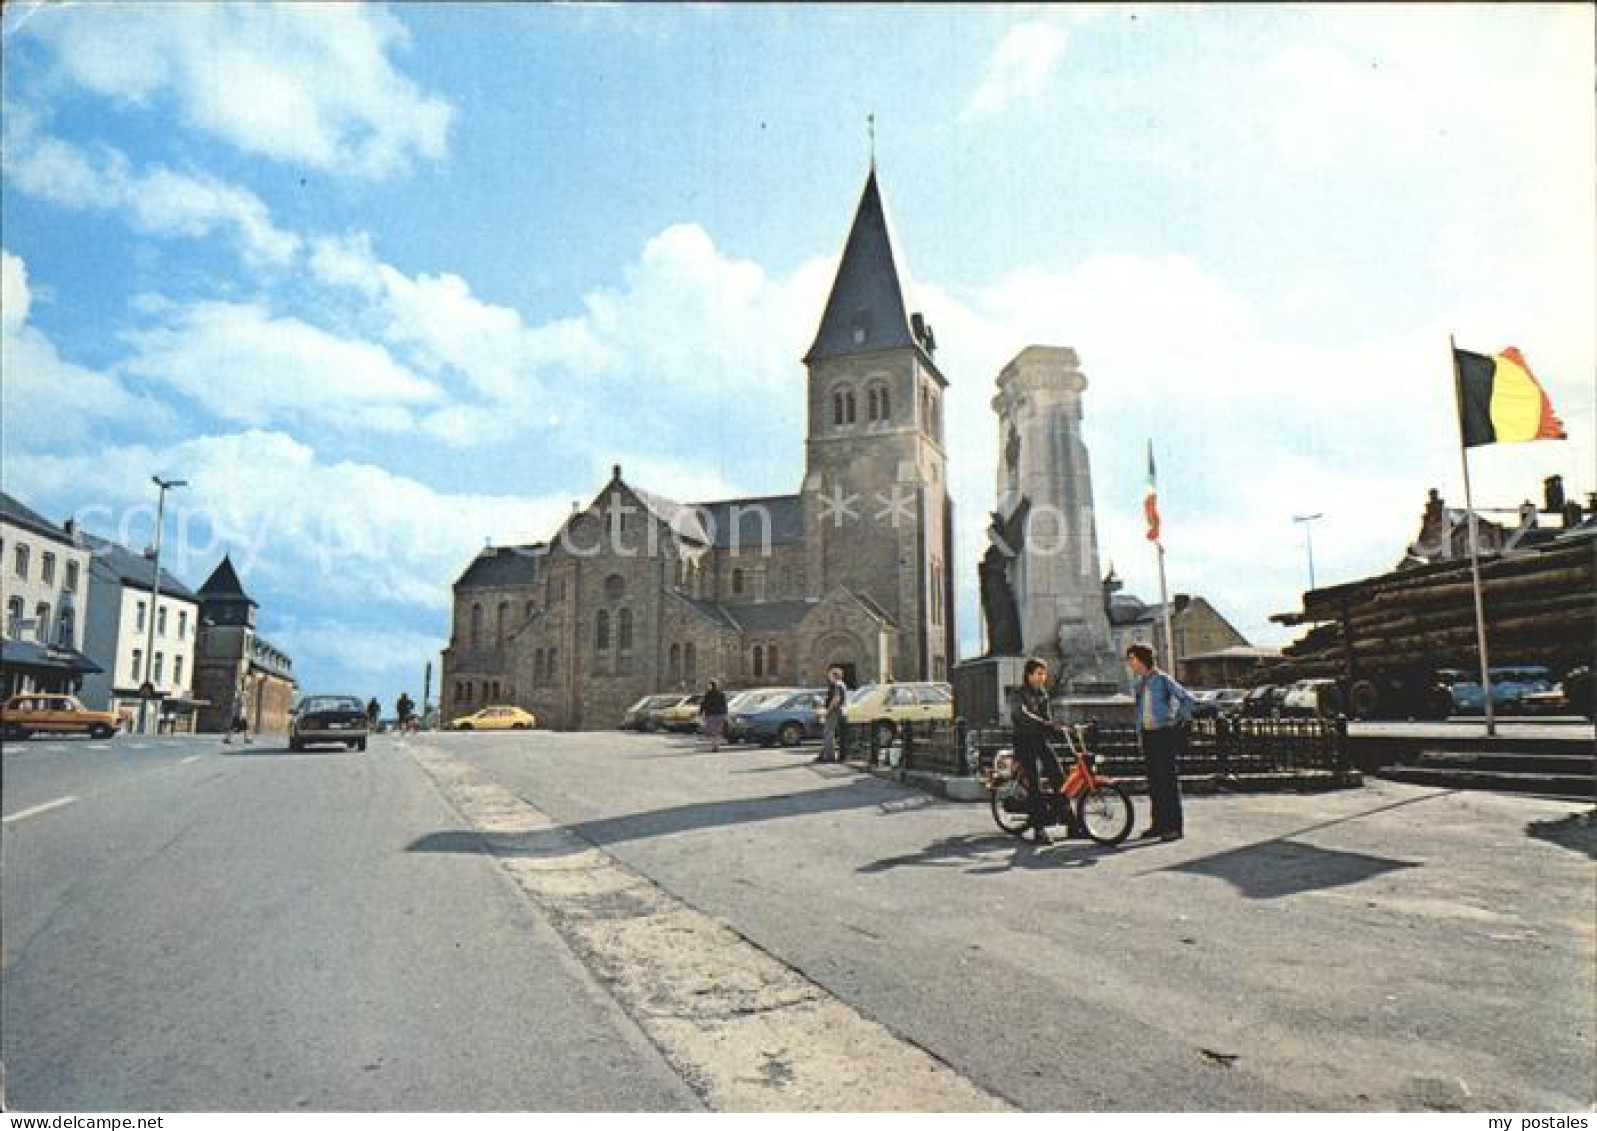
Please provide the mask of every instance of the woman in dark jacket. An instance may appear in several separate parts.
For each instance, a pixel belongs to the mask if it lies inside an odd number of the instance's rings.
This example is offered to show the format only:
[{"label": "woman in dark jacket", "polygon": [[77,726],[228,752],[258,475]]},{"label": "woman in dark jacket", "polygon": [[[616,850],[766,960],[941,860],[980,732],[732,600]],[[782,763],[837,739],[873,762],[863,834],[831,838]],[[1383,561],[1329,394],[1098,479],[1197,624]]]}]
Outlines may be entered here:
[{"label": "woman in dark jacket", "polygon": [[724,692],[720,689],[718,681],[711,680],[701,702],[700,711],[704,733],[709,737],[711,752],[717,752],[726,726],[728,711],[728,703]]},{"label": "woman in dark jacket", "polygon": [[1047,744],[1059,728],[1051,719],[1048,690],[1048,669],[1045,661],[1033,658],[1026,661],[1023,671],[1023,682],[1013,701],[1012,716],[1015,754],[1027,772],[1031,787],[1028,793],[1031,828],[1038,843],[1052,843],[1047,830],[1050,803],[1045,791],[1056,792],[1063,783],[1063,775],[1057,759]]}]

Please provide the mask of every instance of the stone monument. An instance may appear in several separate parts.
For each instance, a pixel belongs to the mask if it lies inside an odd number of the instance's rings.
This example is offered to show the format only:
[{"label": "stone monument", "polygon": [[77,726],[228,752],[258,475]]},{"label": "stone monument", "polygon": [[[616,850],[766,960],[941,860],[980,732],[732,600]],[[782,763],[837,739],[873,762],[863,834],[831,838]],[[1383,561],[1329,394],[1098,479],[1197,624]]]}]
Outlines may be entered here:
[{"label": "stone monument", "polygon": [[1001,434],[997,495],[987,559],[983,564],[984,613],[988,614],[990,652],[1009,651],[1016,641],[996,639],[987,593],[1002,597],[995,576],[1001,567],[1018,621],[1018,652],[1047,659],[1059,669],[1055,686],[1058,694],[1089,694],[1119,690],[1120,684],[1102,588],[1088,453],[1081,432],[1083,394],[1088,384],[1074,349],[1035,345],[1023,349],[1000,373],[993,405]]}]

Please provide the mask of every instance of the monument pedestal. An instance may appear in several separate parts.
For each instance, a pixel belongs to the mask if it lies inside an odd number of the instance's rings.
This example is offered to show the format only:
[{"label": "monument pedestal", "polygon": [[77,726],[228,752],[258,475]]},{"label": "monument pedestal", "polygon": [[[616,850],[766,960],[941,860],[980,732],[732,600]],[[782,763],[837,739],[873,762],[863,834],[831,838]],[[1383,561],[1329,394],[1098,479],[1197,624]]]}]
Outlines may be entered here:
[{"label": "monument pedestal", "polygon": [[1025,660],[1024,656],[993,656],[964,661],[955,665],[951,673],[951,682],[954,692],[956,716],[963,717],[971,728],[1009,725],[1012,696],[1021,684]]}]

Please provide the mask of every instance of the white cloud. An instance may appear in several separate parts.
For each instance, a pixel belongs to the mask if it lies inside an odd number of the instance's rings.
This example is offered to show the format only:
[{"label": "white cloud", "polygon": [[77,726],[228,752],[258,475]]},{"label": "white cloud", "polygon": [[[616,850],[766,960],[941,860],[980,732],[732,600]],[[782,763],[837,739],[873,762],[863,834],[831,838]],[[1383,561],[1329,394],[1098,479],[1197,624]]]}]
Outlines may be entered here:
[{"label": "white cloud", "polygon": [[357,339],[341,337],[291,317],[274,317],[263,305],[202,302],[169,310],[166,324],[129,333],[133,353],[121,364],[126,372],[165,383],[197,401],[222,420],[244,423],[293,419],[330,431],[399,431],[412,427],[417,411],[437,403],[443,395],[436,386],[402,366],[381,346]]},{"label": "white cloud", "polygon": [[31,116],[24,112],[7,129],[5,143],[5,175],[20,191],[68,209],[120,213],[135,230],[155,235],[203,238],[222,231],[230,234],[251,265],[286,265],[299,249],[298,237],[275,226],[264,203],[247,190],[201,175],[187,175],[157,165],[145,173],[135,173],[124,153],[104,145],[91,150],[37,132]]},{"label": "white cloud", "polygon": [[89,91],[142,107],[163,95],[174,99],[188,123],[243,150],[285,162],[360,176],[381,177],[405,166],[415,157],[436,161],[444,156],[452,110],[444,98],[424,92],[395,68],[392,56],[408,44],[408,35],[398,19],[378,8],[348,4],[278,4],[55,5],[24,26],[55,49],[58,71]]},{"label": "white cloud", "polygon": [[312,447],[282,432],[254,430],[199,437],[168,446],[122,445],[85,455],[14,454],[7,461],[8,488],[28,497],[59,500],[93,529],[133,542],[149,527],[147,480],[153,468],[184,477],[191,486],[169,499],[168,551],[178,576],[197,585],[224,551],[231,553],[253,594],[266,607],[269,592],[302,607],[346,606],[359,612],[333,616],[334,623],[355,622],[383,604],[437,611],[448,608],[451,583],[490,537],[501,540],[525,531],[552,531],[565,512],[562,499],[447,492],[365,462],[322,460]]},{"label": "white cloud", "polygon": [[961,111],[961,121],[976,122],[1001,114],[1018,101],[1038,96],[1044,91],[1067,45],[1067,33],[1057,22],[1047,19],[1036,19],[1012,26],[987,60],[984,75]]},{"label": "white cloud", "polygon": [[115,377],[64,360],[48,337],[29,323],[33,300],[24,260],[8,251],[0,250],[0,403],[0,432],[9,465],[14,452],[43,445],[58,446],[80,443],[87,438],[93,421],[111,419],[164,420],[169,414],[160,407],[132,396]]}]

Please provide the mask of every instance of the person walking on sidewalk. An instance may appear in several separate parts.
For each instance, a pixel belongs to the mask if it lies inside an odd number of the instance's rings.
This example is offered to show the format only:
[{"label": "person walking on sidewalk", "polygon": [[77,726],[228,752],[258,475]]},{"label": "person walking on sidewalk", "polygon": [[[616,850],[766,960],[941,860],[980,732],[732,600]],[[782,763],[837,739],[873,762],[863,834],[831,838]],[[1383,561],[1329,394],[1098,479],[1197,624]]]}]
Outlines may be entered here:
[{"label": "person walking on sidewalk", "polygon": [[725,731],[728,713],[728,701],[717,680],[711,679],[702,699],[700,708],[703,730],[709,740],[711,752],[718,752],[722,737]]},{"label": "person walking on sidewalk", "polygon": [[819,763],[839,762],[839,736],[843,721],[843,709],[848,692],[841,667],[834,665],[828,669],[828,685],[823,706],[823,733],[821,754],[814,760]]},{"label": "person walking on sidewalk", "polygon": [[1030,785],[1027,797],[1031,829],[1038,844],[1050,844],[1052,840],[1047,830],[1050,817],[1051,797],[1063,783],[1063,772],[1048,742],[1058,729],[1051,716],[1048,689],[1049,674],[1046,661],[1030,657],[1023,667],[1023,682],[1014,699],[1011,710],[1015,754],[1027,773]]},{"label": "person walking on sidewalk", "polygon": [[1149,827],[1141,834],[1142,839],[1179,840],[1184,834],[1184,817],[1179,785],[1179,762],[1186,749],[1188,732],[1193,716],[1193,698],[1173,677],[1158,668],[1153,650],[1145,644],[1133,644],[1125,652],[1128,666],[1135,680],[1135,701],[1138,736],[1144,759],[1152,814]]}]

